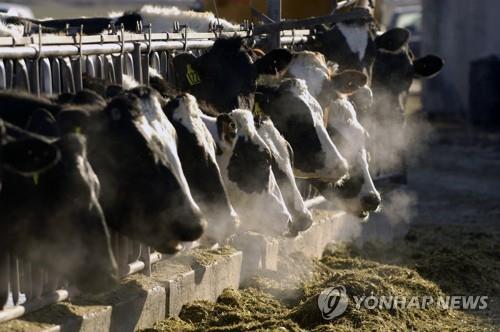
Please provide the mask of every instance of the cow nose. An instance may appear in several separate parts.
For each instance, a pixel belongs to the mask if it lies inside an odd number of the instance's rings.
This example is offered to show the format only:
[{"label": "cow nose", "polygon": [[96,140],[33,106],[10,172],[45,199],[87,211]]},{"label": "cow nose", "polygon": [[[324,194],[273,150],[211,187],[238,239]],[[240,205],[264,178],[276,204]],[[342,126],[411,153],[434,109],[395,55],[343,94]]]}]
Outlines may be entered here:
[{"label": "cow nose", "polygon": [[200,215],[195,220],[186,222],[176,222],[174,225],[174,231],[177,235],[179,240],[185,242],[195,241],[200,238],[203,234],[207,225],[207,221]]},{"label": "cow nose", "polygon": [[371,192],[366,195],[364,195],[361,199],[361,204],[364,211],[373,211],[377,210],[381,203],[381,199],[379,194],[375,192]]},{"label": "cow nose", "polygon": [[290,221],[289,224],[289,229],[290,235],[294,237],[298,235],[299,232],[302,232],[308,229],[312,226],[313,222],[313,220],[312,215],[305,215],[295,218],[295,221]]}]

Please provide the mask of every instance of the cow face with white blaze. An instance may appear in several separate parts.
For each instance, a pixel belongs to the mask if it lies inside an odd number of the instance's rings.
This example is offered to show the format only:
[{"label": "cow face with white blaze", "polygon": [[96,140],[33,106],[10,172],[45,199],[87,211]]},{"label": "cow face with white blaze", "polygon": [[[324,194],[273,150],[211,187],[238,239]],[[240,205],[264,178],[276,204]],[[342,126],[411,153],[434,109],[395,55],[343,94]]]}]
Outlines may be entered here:
[{"label": "cow face with white blaze", "polygon": [[331,103],[326,110],[326,118],[328,131],[337,144],[341,152],[349,162],[350,166],[350,179],[340,186],[329,188],[332,190],[330,194],[321,191],[328,196],[334,195],[328,199],[338,204],[346,211],[363,218],[368,217],[369,213],[379,210],[381,201],[381,197],[374,184],[369,170],[368,157],[366,149],[366,142],[369,137],[368,133],[359,122],[354,107],[345,95],[339,95],[338,99]]},{"label": "cow face with white blaze", "polygon": [[262,74],[274,74],[285,68],[291,57],[289,52],[284,50],[274,50],[254,62],[251,50],[245,46],[241,38],[234,37],[232,38],[220,38],[216,40],[212,48],[198,58],[188,53],[180,54],[174,58],[175,76],[176,87],[182,91],[191,93],[198,99],[210,104],[219,112],[228,113],[235,109],[253,109],[257,77]]},{"label": "cow face with white blaze", "polygon": [[258,133],[268,147],[272,155],[272,169],[281,192],[287,207],[292,217],[292,222],[289,226],[290,235],[295,236],[301,231],[308,229],[312,225],[313,221],[312,215],[310,211],[306,206],[302,196],[297,186],[293,170],[293,151],[290,145],[279,132],[275,127],[271,119],[266,116],[257,116],[255,123]]},{"label": "cow face with white blaze", "polygon": [[194,199],[199,205],[203,214],[207,218],[208,226],[204,236],[209,242],[215,241],[221,243],[236,231],[239,224],[239,220],[228,199],[216,157],[216,144],[211,134],[201,118],[202,114],[194,97],[188,94],[170,100],[163,108],[165,113],[176,130],[178,139],[178,153],[188,183]]},{"label": "cow face with white blaze", "polygon": [[315,98],[310,94],[304,80],[296,79],[285,79],[278,87],[266,86],[260,86],[256,95],[256,113],[261,112],[269,116],[278,130],[291,145],[294,152],[294,172],[297,177],[320,179],[327,181],[335,182],[344,177],[348,172],[348,163],[341,155],[337,148],[330,138],[324,125],[324,116],[322,108]]},{"label": "cow face with white blaze", "polygon": [[216,140],[218,146],[217,159],[231,201],[242,221],[241,228],[247,230],[251,230],[274,235],[280,235],[287,232],[291,218],[285,204],[272,169],[272,156],[268,147],[259,135],[255,127],[252,113],[245,110],[235,110],[228,114],[219,115],[217,119],[205,116],[204,120]]},{"label": "cow face with white blaze", "polygon": [[125,235],[143,242],[162,252],[172,253],[179,249],[179,242],[197,240],[203,233],[206,223],[198,206],[192,196],[177,153],[178,139],[174,128],[163,112],[164,101],[155,91],[147,87],[138,87],[112,99],[104,110],[87,114],[75,111],[62,112],[57,120],[66,131],[79,129],[88,136],[90,144],[90,160],[102,182],[102,194],[100,199],[111,227]]},{"label": "cow face with white blaze", "polygon": [[323,53],[329,61],[332,61],[338,64],[341,71],[348,70],[358,70],[370,76],[372,67],[376,53],[376,49],[373,36],[373,31],[371,22],[364,20],[352,20],[335,24],[331,27],[321,26],[317,28],[317,33],[314,39],[307,44],[309,48]]}]

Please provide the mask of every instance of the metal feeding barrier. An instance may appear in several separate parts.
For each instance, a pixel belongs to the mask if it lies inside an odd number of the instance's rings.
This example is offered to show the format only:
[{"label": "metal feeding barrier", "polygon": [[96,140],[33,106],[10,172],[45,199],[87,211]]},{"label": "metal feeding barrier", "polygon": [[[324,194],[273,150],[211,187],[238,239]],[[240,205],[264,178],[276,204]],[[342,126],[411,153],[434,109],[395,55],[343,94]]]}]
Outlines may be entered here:
[{"label": "metal feeding barrier", "polygon": [[[145,33],[131,33],[124,31],[123,27],[118,31],[96,35],[84,35],[80,32],[73,35],[44,35],[43,28],[39,25],[37,34],[21,37],[0,37],[0,89],[16,89],[39,95],[53,95],[67,92],[74,93],[83,89],[83,75],[103,79],[112,84],[122,84],[124,75],[129,75],[142,84],[149,84],[149,67],[153,68],[169,81],[173,80],[172,69],[172,60],[177,53],[188,52],[200,53],[211,47],[217,38],[236,36],[252,39],[258,43],[263,43],[279,35],[279,46],[292,48],[309,40],[314,32],[308,28],[320,23],[335,22],[361,17],[366,18],[369,14],[364,8],[352,13],[336,13],[323,17],[308,20],[273,22],[254,28],[246,23],[241,31],[234,32],[214,31],[206,33],[190,32],[187,27],[175,24],[175,33],[153,33],[150,25]],[[1,253],[0,258],[0,323],[20,317],[24,314],[67,299],[74,293],[69,284],[39,267],[8,254]],[[112,237],[112,247],[118,263],[120,276],[124,277],[139,272],[151,275],[151,265],[162,259],[161,255],[145,245],[115,233]],[[308,187],[304,193],[310,207],[320,204],[324,201],[312,187]],[[351,4],[353,1],[339,2],[339,7]]]}]

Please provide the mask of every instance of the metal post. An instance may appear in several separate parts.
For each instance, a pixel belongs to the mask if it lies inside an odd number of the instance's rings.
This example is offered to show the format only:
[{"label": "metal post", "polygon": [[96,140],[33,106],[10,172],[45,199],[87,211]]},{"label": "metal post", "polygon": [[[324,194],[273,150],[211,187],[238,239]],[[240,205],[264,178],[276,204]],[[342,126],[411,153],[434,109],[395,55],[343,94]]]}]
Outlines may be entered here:
[{"label": "metal post", "polygon": [[[281,4],[281,0],[267,0],[268,17],[272,19],[275,22],[280,22],[281,20],[281,11],[282,7]],[[270,50],[274,49],[279,48],[281,47],[281,43],[280,36],[281,32],[278,30],[271,33],[270,32],[269,40],[269,44]]]}]

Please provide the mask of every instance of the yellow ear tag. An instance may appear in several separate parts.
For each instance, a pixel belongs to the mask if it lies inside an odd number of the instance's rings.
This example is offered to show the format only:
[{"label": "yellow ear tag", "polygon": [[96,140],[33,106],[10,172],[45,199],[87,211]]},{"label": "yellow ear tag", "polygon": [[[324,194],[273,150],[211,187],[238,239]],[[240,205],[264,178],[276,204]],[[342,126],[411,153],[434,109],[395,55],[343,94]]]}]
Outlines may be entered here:
[{"label": "yellow ear tag", "polygon": [[39,183],[39,173],[35,173],[32,178],[33,178],[34,185],[37,186]]},{"label": "yellow ear tag", "polygon": [[188,81],[188,82],[191,86],[196,85],[201,83],[201,80],[199,75],[197,71],[194,70],[190,64],[187,64],[187,70],[186,77]]},{"label": "yellow ear tag", "polygon": [[262,108],[261,108],[259,103],[257,102],[255,102],[254,106],[253,115],[256,116],[262,116],[264,114]]},{"label": "yellow ear tag", "polygon": [[75,130],[76,135],[77,134],[81,134],[81,127],[76,127]]}]

